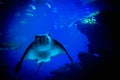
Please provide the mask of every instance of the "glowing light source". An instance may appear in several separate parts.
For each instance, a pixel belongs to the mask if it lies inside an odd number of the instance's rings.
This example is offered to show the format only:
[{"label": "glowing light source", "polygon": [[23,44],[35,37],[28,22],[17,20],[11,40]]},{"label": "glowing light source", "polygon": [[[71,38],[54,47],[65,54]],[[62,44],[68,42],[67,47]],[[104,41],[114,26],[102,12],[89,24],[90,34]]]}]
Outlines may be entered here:
[{"label": "glowing light source", "polygon": [[81,21],[81,23],[86,24],[96,24],[96,19],[92,17],[93,18],[86,18]]},{"label": "glowing light source", "polygon": [[81,21],[82,24],[96,24],[96,21],[95,16],[99,14],[99,11],[97,11],[95,12],[90,14],[84,17]]},{"label": "glowing light source", "polygon": [[98,11],[91,13],[87,16],[84,17],[94,17],[100,13],[101,12]]}]

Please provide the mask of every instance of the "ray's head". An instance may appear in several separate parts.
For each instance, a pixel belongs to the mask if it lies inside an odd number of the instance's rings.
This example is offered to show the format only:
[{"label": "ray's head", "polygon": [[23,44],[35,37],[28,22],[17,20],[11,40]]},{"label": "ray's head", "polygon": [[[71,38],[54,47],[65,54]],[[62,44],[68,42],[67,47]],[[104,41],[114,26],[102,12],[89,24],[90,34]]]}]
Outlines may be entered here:
[{"label": "ray's head", "polygon": [[51,40],[50,34],[46,33],[48,34],[39,34],[35,36],[35,42],[39,43],[40,44],[49,44],[50,43],[52,39]]}]

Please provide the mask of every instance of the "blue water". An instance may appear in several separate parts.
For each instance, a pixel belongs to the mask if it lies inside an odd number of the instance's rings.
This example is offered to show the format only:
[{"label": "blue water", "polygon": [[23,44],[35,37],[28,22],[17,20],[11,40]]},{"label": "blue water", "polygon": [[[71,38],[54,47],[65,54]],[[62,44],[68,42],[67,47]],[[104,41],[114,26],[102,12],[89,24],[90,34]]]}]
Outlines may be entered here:
[{"label": "blue water", "polygon": [[[45,2],[39,3],[38,4],[31,2],[25,6],[21,6],[21,8],[18,8],[14,14],[14,15],[10,17],[10,20],[9,25],[6,30],[7,31],[6,42],[8,39],[8,41],[17,43],[17,49],[9,50],[11,51],[6,51],[5,56],[6,56],[5,61],[6,64],[9,65],[10,69],[9,73],[11,73],[11,75],[16,77],[22,80],[44,80],[45,77],[50,76],[51,76],[50,71],[51,71],[58,68],[66,63],[70,63],[69,59],[68,58],[65,54],[58,55],[52,58],[51,58],[50,62],[47,62],[42,65],[38,73],[35,73],[39,65],[40,64],[36,64],[36,62],[31,60],[24,60],[20,71],[18,75],[14,75],[14,69],[17,64],[21,58],[24,52],[30,43],[34,41],[36,33],[37,34],[42,34],[49,33],[51,36],[53,38],[60,42],[66,49],[67,50],[74,61],[75,62],[79,62],[78,57],[78,53],[81,52],[88,52],[88,46],[89,42],[86,36],[78,30],[77,29],[75,23],[76,21],[93,12],[97,10],[94,6],[88,5],[84,5],[89,3],[90,2],[85,2],[82,0],[84,4],[83,5],[81,1],[81,6],[77,1],[79,0],[60,0],[56,1],[46,0]],[[36,9],[34,10],[29,6],[30,4],[36,7]],[[30,15],[24,15],[28,13],[32,14]],[[31,12],[25,10],[30,9]],[[23,21],[23,23],[20,22]]]}]

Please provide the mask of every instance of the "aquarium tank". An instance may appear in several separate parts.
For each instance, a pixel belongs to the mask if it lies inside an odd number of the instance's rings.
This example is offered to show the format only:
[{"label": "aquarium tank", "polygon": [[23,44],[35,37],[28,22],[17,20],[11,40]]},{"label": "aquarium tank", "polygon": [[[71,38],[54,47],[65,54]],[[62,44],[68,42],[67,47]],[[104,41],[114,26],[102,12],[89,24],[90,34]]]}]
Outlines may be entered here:
[{"label": "aquarium tank", "polygon": [[114,25],[119,23],[117,19],[119,10],[115,1],[101,0],[0,0],[0,80],[83,80],[112,79],[112,72],[114,70],[111,66],[113,63],[112,59],[117,58],[117,53],[115,49],[117,49],[115,45],[116,42],[113,30],[118,29]]}]

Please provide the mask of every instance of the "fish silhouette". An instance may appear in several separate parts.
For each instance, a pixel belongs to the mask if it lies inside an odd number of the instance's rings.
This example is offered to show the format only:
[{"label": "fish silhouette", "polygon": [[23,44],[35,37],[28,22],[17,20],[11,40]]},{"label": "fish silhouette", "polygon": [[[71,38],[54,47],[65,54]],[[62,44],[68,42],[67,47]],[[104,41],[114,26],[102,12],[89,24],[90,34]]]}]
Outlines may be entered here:
[{"label": "fish silhouette", "polygon": [[73,63],[73,59],[71,58],[69,54],[66,50],[61,43],[56,40],[51,38],[51,37],[48,33],[46,34],[40,34],[35,36],[35,40],[28,46],[23,55],[20,61],[17,65],[15,69],[15,73],[18,73],[20,69],[24,59],[25,61],[26,59],[31,60],[35,60],[36,62],[36,63],[40,64],[38,69],[36,70],[38,71],[41,65],[45,62],[49,62],[51,58],[51,57],[55,56],[59,54],[66,53],[70,61]]}]

